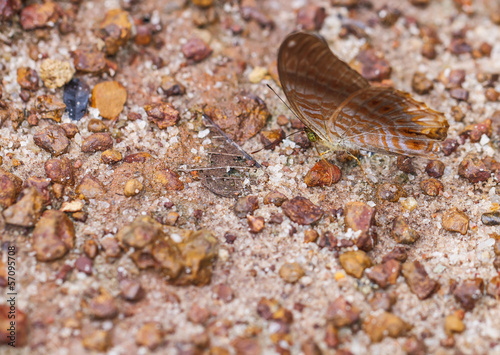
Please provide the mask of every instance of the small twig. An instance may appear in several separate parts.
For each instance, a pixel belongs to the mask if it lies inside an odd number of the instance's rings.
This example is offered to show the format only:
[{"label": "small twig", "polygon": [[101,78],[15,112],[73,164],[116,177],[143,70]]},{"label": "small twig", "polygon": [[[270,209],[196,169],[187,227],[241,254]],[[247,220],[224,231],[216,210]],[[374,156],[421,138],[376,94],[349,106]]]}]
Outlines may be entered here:
[{"label": "small twig", "polygon": [[254,169],[258,167],[238,166],[221,166],[219,167],[204,167],[188,169],[177,169],[177,171],[184,172],[196,171],[201,170],[199,171],[208,170],[227,169],[227,168],[238,169]]},{"label": "small twig", "polygon": [[220,155],[236,157],[243,157],[240,155],[233,154],[227,153],[215,152],[207,151],[208,154]]},{"label": "small twig", "polygon": [[261,165],[250,155],[245,151],[235,142],[224,133],[221,128],[212,121],[210,117],[209,118],[206,114],[202,114],[203,118],[209,122],[219,133],[220,134],[225,137],[226,141],[232,145],[242,153],[246,159],[254,162],[255,163],[255,167],[260,168],[261,168]]},{"label": "small twig", "polygon": [[214,180],[245,180],[243,179],[256,180],[253,178],[249,178],[233,177],[214,177],[212,176],[208,178]]}]

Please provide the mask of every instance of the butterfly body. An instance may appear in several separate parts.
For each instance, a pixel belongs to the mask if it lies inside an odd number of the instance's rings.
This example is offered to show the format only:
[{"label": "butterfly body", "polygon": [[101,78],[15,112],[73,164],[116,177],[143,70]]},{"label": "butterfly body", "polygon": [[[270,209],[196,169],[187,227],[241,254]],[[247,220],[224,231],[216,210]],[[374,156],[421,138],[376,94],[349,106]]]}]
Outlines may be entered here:
[{"label": "butterfly body", "polygon": [[316,134],[322,144],[331,150],[364,150],[389,154],[398,154],[412,156],[435,156],[439,148],[438,142],[447,138],[448,123],[442,113],[429,109],[425,103],[416,101],[407,93],[392,88],[373,86],[357,72],[335,56],[324,39],[318,35],[305,32],[296,32],[288,36],[280,47],[278,57],[278,72],[283,89],[292,109],[306,126]]}]

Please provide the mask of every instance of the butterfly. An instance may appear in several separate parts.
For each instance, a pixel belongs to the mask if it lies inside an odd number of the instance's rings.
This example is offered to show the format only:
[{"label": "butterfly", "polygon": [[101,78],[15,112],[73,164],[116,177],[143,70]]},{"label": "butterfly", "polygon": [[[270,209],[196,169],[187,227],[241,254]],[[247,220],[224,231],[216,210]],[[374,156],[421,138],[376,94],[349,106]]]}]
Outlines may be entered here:
[{"label": "butterfly", "polygon": [[318,137],[320,142],[332,151],[344,150],[349,151],[363,150],[379,153],[411,156],[434,157],[439,150],[439,142],[446,138],[449,125],[443,114],[428,107],[425,103],[414,100],[411,95],[393,88],[373,86],[356,71],[333,54],[327,43],[320,35],[307,32],[295,32],[285,38],[279,49],[277,65],[280,83],[292,110],[308,129]]}]

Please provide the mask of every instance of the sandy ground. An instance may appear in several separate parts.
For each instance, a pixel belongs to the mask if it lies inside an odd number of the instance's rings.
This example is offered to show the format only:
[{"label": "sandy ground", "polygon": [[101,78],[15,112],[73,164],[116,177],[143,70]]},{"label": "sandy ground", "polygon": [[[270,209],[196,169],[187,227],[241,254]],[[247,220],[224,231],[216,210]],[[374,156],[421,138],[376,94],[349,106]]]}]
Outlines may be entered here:
[{"label": "sandy ground", "polygon": [[[361,320],[373,311],[367,300],[378,287],[363,276],[360,280],[349,276],[336,280],[335,275],[344,272],[333,252],[314,243],[303,243],[304,231],[312,227],[299,225],[285,216],[282,224],[269,224],[257,235],[249,233],[247,220],[233,214],[235,199],[214,195],[188,173],[179,173],[186,187],[181,191],[150,190],[128,199],[110,192],[105,197],[86,201],[87,221],[74,223],[76,231],[75,247],[60,260],[42,263],[35,259],[31,240],[32,230],[7,225],[1,233],[2,242],[11,241],[17,245],[18,308],[28,314],[28,344],[15,350],[4,345],[0,351],[5,354],[85,354],[81,338],[96,329],[111,330],[112,338],[108,354],[173,354],[204,332],[210,337],[210,347],[220,346],[234,352],[231,341],[254,330],[264,355],[277,353],[271,337],[276,328],[257,314],[257,304],[262,297],[273,298],[292,312],[290,353],[301,354],[301,344],[312,337],[325,353],[336,353],[324,343],[327,304],[341,295],[361,309]],[[449,157],[440,156],[446,167],[443,177],[444,193],[436,197],[425,196],[418,183],[429,176],[423,170],[428,161],[417,158],[418,175],[408,175],[403,187],[408,196],[414,196],[419,206],[410,213],[398,202],[379,201],[355,163],[338,163],[343,175],[340,182],[330,187],[306,187],[303,177],[319,159],[314,149],[295,151],[290,137],[273,151],[263,150],[253,155],[258,162],[268,162],[269,166],[243,173],[250,183],[245,192],[259,197],[260,208],[253,214],[269,220],[272,213],[282,213],[281,208],[261,202],[274,189],[291,198],[301,195],[325,209],[344,207],[348,201],[363,201],[375,206],[378,243],[369,256],[376,263],[397,244],[389,234],[394,217],[403,215],[422,238],[408,247],[408,260],[419,260],[441,287],[431,298],[421,301],[409,289],[402,276],[386,290],[398,298],[391,312],[414,326],[408,334],[423,339],[430,354],[500,354],[500,306],[498,300],[484,294],[464,316],[465,331],[454,336],[455,345],[447,348],[440,343],[445,339],[444,318],[461,308],[449,290],[450,281],[480,277],[487,281],[495,275],[492,233],[498,232],[498,227],[482,225],[481,216],[499,204],[498,183],[493,178],[475,185],[457,175],[458,165],[469,152],[500,159],[497,135],[485,144],[465,142]],[[263,29],[253,22],[243,22],[237,5],[215,3],[221,22],[200,30],[192,24],[193,6],[176,1],[144,0],[131,8],[133,18],[152,13],[164,27],[157,35],[166,42],[160,50],[150,49],[165,61],[165,66],[157,69],[147,55],[139,54],[139,60],[130,61],[131,53],[140,51],[131,43],[115,56],[119,68],[113,78],[125,85],[130,96],[120,117],[122,140],[113,147],[124,154],[147,152],[173,170],[209,166],[209,154],[221,140],[198,135],[206,128],[192,109],[225,100],[244,90],[263,98],[272,116],[264,129],[277,129],[277,115],[292,115],[264,84],[278,85],[271,79],[252,84],[248,78],[256,66],[266,68],[275,60],[280,40],[296,27],[296,12],[306,1],[260,1],[258,6],[275,21],[275,29]],[[470,100],[458,104],[466,114],[462,122],[456,122],[449,112],[458,102],[450,97],[443,84],[436,81],[430,95],[413,96],[445,114],[450,124],[448,136],[455,139],[466,125],[483,121],[500,108],[500,102],[487,102],[477,73],[500,73],[500,27],[492,23],[480,1],[473,17],[457,11],[451,0],[441,0],[423,9],[395,1],[388,4],[400,8],[404,15],[390,29],[377,24],[367,29],[372,47],[382,51],[393,70],[391,78],[396,88],[410,92],[413,73],[420,70],[433,80],[446,68],[467,70],[463,87],[470,91]],[[86,239],[112,236],[140,215],[164,211],[164,202],[171,200],[180,216],[177,226],[184,229],[209,229],[219,242],[219,257],[215,264],[210,286],[173,286],[159,272],[139,270],[124,251],[118,258],[107,258],[102,252],[94,259],[92,276],[74,270],[62,284],[55,279],[64,264],[73,265]],[[52,156],[33,143],[33,134],[48,123],[44,121],[32,128],[25,121],[17,131],[7,122],[0,129],[2,167],[24,180],[31,176],[45,177],[44,162]],[[69,52],[84,44],[98,43],[95,28],[106,11],[120,6],[117,1],[84,1],[79,7],[75,32],[62,36],[53,28],[36,46],[51,58],[69,60]],[[1,27],[3,98],[22,108],[29,105],[20,100],[16,72],[21,65],[39,69],[40,62],[28,58],[28,45],[35,42],[35,35],[15,25]],[[162,99],[157,90],[162,75],[174,75],[186,88],[186,95],[168,99],[182,116],[177,126],[162,131],[146,120],[142,105]],[[344,7],[332,7],[328,1],[307,2],[325,6],[327,16],[320,33],[327,39],[333,51],[346,61],[353,60],[366,41],[352,36],[340,40],[341,18],[349,14]],[[76,123],[80,131],[65,156],[83,162],[77,173],[77,182],[85,173],[93,173],[108,189],[116,178],[117,165],[102,164],[99,153],[89,154],[81,152],[79,141],[88,134],[89,114]],[[342,328],[339,333],[341,347],[355,354],[402,354],[406,337],[388,338],[373,344],[365,331]],[[107,289],[118,303],[119,315],[109,320],[96,320],[86,314],[81,301],[101,287]],[[366,174],[379,182],[391,182],[402,173],[396,168],[396,157],[377,154],[361,159]],[[494,46],[490,57],[475,59],[469,54],[457,56],[446,50],[453,32],[468,26],[466,40],[475,47],[484,40]],[[434,61],[421,57],[422,40],[415,25],[407,25],[404,17],[411,17],[422,23],[435,24],[443,44],[437,46],[438,56]],[[135,336],[142,324],[151,321],[159,322],[166,331],[163,344],[154,351],[136,345]],[[199,64],[188,64],[179,49],[194,34],[208,41],[214,53]],[[442,214],[453,205],[462,209],[471,221],[465,236],[442,229]],[[134,304],[121,299],[117,274],[121,273],[141,282],[146,297]],[[210,323],[227,321],[231,325],[226,333],[217,333],[210,326],[191,323],[186,316],[194,304],[211,311]],[[343,239],[346,235],[343,218],[322,218],[313,228],[321,235],[328,231]],[[285,283],[277,273],[285,262],[298,262],[306,273],[296,284]],[[234,291],[234,299],[227,303],[215,298],[212,287],[224,283]],[[246,61],[246,69],[228,79],[231,69],[219,69],[227,58]],[[220,24],[229,19],[245,28],[243,35],[234,35]],[[262,147],[258,135],[242,145],[248,153]],[[374,1],[374,8],[361,10],[364,18],[374,17],[384,1]],[[109,78],[83,75],[90,87]],[[127,112],[142,112],[142,119],[132,122],[126,120]],[[38,93],[50,93],[62,98],[62,89],[40,89]],[[225,232],[238,236],[234,244],[226,244]],[[204,211],[200,219],[192,218],[194,210]],[[67,319],[77,319],[77,326],[69,327]],[[179,302],[170,302],[172,293],[178,296]],[[13,158],[24,163],[14,168]],[[287,125],[287,134],[295,131]],[[72,122],[66,115],[62,122]]]}]

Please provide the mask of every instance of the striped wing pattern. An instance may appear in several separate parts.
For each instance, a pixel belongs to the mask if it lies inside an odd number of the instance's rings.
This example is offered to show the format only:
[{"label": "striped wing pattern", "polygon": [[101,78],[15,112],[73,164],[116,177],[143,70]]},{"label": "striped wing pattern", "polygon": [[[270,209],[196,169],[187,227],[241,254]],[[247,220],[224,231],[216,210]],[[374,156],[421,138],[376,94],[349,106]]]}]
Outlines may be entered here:
[{"label": "striped wing pattern", "polygon": [[446,139],[448,123],[442,114],[427,107],[425,103],[414,100],[409,94],[392,88],[371,86],[362,76],[334,55],[322,37],[304,32],[298,32],[287,36],[280,48],[278,58],[278,69],[281,83],[286,96],[292,107],[304,124],[314,131],[330,148],[358,148],[374,152],[433,157],[439,148],[438,141]]},{"label": "striped wing pattern", "polygon": [[369,83],[365,79],[334,55],[330,50],[325,40],[318,35],[302,32],[297,32],[288,36],[281,44],[278,55],[278,71],[283,90],[292,108],[306,126],[310,128],[323,140],[327,139],[326,131],[326,124],[337,108],[352,94],[363,88],[369,87]]}]

